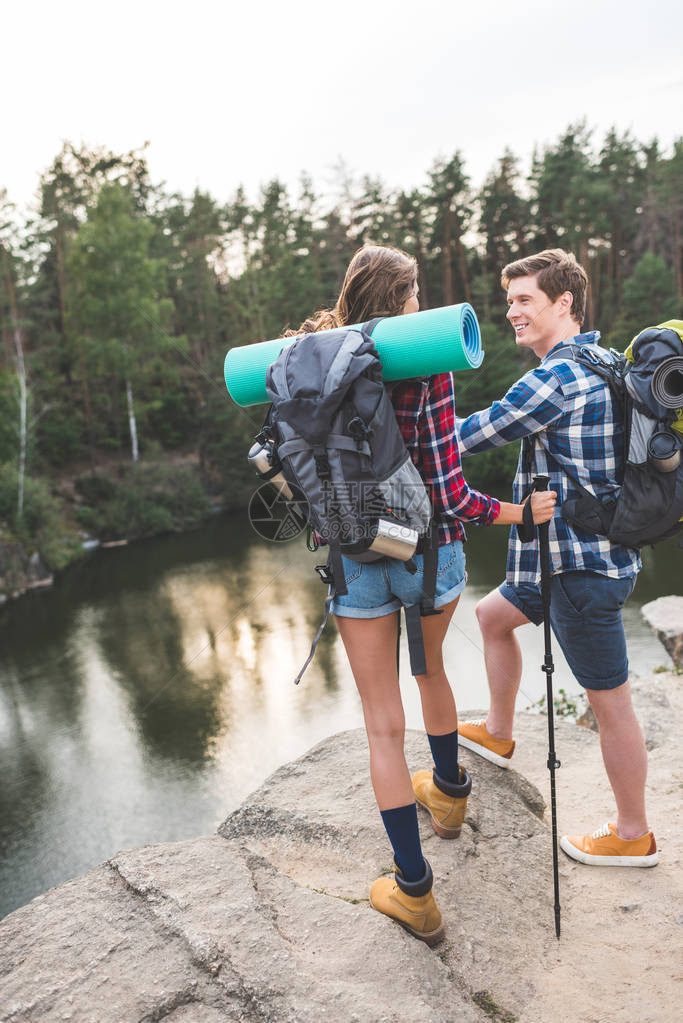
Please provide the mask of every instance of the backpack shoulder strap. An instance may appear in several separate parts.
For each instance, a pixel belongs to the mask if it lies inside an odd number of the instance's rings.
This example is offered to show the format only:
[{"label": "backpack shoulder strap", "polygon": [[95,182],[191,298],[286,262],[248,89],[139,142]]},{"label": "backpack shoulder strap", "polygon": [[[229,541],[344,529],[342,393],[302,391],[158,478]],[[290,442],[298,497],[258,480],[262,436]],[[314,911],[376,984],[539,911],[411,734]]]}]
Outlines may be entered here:
[{"label": "backpack shoulder strap", "polygon": [[266,369],[266,386],[269,397],[276,402],[288,399],[290,396],[286,369],[288,360],[297,342],[296,341],[285,346],[280,353],[277,359]]},{"label": "backpack shoulder strap", "polygon": [[371,338],[372,333],[377,325],[384,317],[375,317],[363,323],[360,327],[361,332],[367,337]]},{"label": "backpack shoulder strap", "polygon": [[614,349],[596,349],[596,345],[568,343],[559,347],[550,362],[557,361],[568,357],[600,377],[608,386],[612,397],[616,405],[619,416],[623,418],[625,410],[625,398],[626,394],[625,373],[627,365],[625,356]]},{"label": "backpack shoulder strap", "polygon": [[[340,344],[323,382],[321,397],[325,397],[337,388],[346,374],[353,359],[361,347],[366,346],[368,339],[361,330],[353,329],[348,329]],[[329,344],[327,340],[323,343]]]},{"label": "backpack shoulder strap", "polygon": [[[596,351],[596,346],[587,344],[579,345],[572,342],[568,342],[558,347],[552,354],[549,363],[569,359],[575,361],[601,378],[608,386],[619,416],[623,419],[625,410],[625,393],[624,370],[626,363],[625,356],[613,349]],[[530,473],[532,469],[534,443],[532,434],[522,438],[522,468],[525,473]]]}]

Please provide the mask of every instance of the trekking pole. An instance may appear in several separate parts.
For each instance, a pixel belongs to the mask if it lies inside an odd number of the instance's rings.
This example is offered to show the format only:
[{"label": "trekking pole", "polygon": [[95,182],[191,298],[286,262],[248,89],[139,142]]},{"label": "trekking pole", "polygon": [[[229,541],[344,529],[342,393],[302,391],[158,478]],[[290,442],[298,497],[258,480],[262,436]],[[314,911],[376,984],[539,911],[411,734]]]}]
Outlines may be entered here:
[{"label": "trekking pole", "polygon": [[[555,754],[554,737],[554,707],[552,678],[554,670],[551,645],[550,611],[551,583],[549,537],[549,523],[543,523],[538,526],[541,570],[541,591],[543,604],[545,653],[542,668],[546,675],[547,691],[548,731],[549,748],[547,764],[550,775],[552,836],[553,850],[554,907],[556,937],[560,938],[560,911],[556,800],[555,772],[561,765]],[[548,475],[535,475],[532,489],[539,491],[548,490],[549,480]]]},{"label": "trekking pole", "polygon": [[399,608],[397,627],[396,656],[396,665],[397,675],[400,680],[400,650],[401,628],[401,612]]}]

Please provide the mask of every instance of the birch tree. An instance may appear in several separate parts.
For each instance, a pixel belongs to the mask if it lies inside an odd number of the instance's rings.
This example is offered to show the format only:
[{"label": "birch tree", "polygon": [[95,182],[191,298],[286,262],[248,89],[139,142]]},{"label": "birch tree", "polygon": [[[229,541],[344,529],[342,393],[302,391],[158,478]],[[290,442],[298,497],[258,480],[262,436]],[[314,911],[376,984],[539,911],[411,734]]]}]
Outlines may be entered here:
[{"label": "birch tree", "polygon": [[[172,356],[174,344],[180,344],[164,330],[170,303],[162,297],[163,264],[149,257],[149,244],[154,227],[148,219],[137,214],[130,193],[120,183],[103,186],[95,205],[73,241],[68,262],[72,285],[69,304],[71,323],[85,353],[96,394],[94,399],[102,413],[98,418],[108,431],[99,439],[110,446],[116,441],[122,412],[126,422],[132,460],[138,462],[140,449],[139,416],[147,410],[154,383],[164,376],[164,359]],[[122,391],[125,401],[125,412],[115,398]]]},{"label": "birch tree", "polygon": [[2,284],[3,330],[5,345],[9,344],[13,348],[18,394],[18,413],[17,434],[18,440],[17,463],[17,503],[16,507],[17,521],[21,521],[24,509],[24,497],[28,442],[28,412],[29,396],[26,365],[24,353],[25,346],[24,329],[17,300],[16,259],[14,251],[16,241],[12,218],[13,208],[7,200],[6,190],[0,193],[0,272]]}]

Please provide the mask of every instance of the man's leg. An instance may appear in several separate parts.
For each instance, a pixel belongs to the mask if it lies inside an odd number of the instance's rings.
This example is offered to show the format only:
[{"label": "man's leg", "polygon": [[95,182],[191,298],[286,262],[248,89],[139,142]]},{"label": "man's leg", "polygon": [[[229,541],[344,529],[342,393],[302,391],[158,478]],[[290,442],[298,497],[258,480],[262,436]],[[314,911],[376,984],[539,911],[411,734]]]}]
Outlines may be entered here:
[{"label": "man's leg", "polygon": [[461,723],[459,731],[461,744],[502,768],[507,768],[514,751],[515,744],[512,738],[516,697],[521,682],[522,658],[515,631],[520,625],[528,624],[537,614],[541,595],[535,586],[513,587],[506,584],[490,593],[477,605],[476,612],[482,634],[490,697],[490,707],[487,719]]},{"label": "man's leg", "polygon": [[483,598],[476,607],[476,613],[483,639],[487,678],[490,691],[490,707],[486,721],[486,728],[490,735],[503,740],[512,740],[515,704],[522,673],[522,654],[514,631],[520,626],[529,623],[529,619],[497,589]]},{"label": "man's leg", "polygon": [[652,867],[659,861],[654,834],[648,829],[645,804],[645,787],[647,772],[647,755],[643,735],[632,706],[630,688],[628,681],[613,689],[595,690],[587,689],[587,697],[598,721],[602,756],[617,806],[617,821],[608,823],[588,835],[562,835],[559,845],[570,858],[589,865],[606,866]]},{"label": "man's leg", "polygon": [[589,572],[574,571],[553,577],[551,617],[554,632],[574,675],[585,689],[598,723],[603,760],[617,805],[617,822],[607,824],[588,835],[561,836],[560,847],[572,858],[592,865],[646,867],[655,866],[658,857],[654,835],[648,830],[645,808],[645,786],[647,770],[647,758],[643,735],[633,710],[628,675],[628,659],[621,610],[634,585],[634,579],[615,579]]},{"label": "man's leg", "polygon": [[648,831],[645,806],[645,787],[647,772],[647,754],[643,735],[632,705],[630,684],[626,682],[617,688],[608,690],[587,690],[587,696],[598,723],[602,754],[607,774],[615,797],[617,808],[617,832],[623,839],[632,840],[640,837]]}]

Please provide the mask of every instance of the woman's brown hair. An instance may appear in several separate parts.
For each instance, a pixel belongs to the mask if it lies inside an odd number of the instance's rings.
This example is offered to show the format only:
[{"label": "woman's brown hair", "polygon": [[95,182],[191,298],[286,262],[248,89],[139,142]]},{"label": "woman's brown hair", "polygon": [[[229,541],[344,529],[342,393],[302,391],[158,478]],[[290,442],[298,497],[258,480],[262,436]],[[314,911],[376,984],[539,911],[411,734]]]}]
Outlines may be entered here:
[{"label": "woman's brown hair", "polygon": [[355,253],[347,269],[339,297],[333,309],[321,310],[303,322],[298,331],[287,330],[285,336],[303,333],[310,333],[363,322],[378,316],[392,316],[401,314],[407,301],[416,290],[417,282],[417,265],[415,259],[404,252],[392,247],[367,244]]}]

